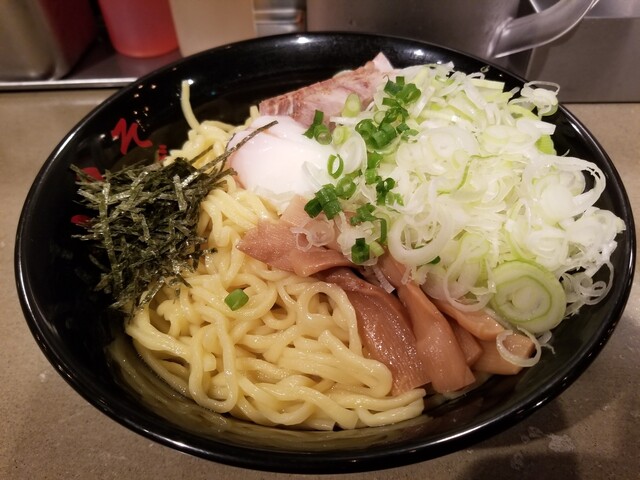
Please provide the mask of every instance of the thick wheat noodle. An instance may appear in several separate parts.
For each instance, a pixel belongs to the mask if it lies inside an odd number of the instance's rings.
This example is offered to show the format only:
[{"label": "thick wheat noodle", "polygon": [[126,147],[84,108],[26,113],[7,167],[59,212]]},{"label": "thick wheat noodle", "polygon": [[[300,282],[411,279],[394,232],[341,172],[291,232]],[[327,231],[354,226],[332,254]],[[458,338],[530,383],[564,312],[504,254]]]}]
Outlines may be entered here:
[{"label": "thick wheat noodle", "polygon": [[[190,287],[181,287],[177,299],[173,288],[167,288],[126,324],[126,331],[134,340],[134,345],[147,364],[174,389],[210,410],[226,413],[264,425],[286,425],[320,429],[347,428],[388,424],[420,415],[424,407],[424,389],[417,389],[391,396],[392,377],[389,369],[382,363],[366,357],[363,352],[354,310],[344,292],[337,286],[270,268],[236,249],[236,243],[262,220],[277,220],[275,210],[256,195],[239,187],[233,177],[226,177],[224,186],[211,192],[202,204],[197,230],[208,239],[204,248],[215,248],[217,252],[203,257],[196,272],[185,275]],[[191,129],[182,148],[171,152],[168,162],[176,157],[199,158],[197,166],[204,165],[223,153],[229,140],[237,128],[220,122],[199,122],[189,107],[188,88],[183,88],[183,110]],[[466,318],[457,321],[477,337],[490,339],[503,327],[484,318],[470,329]],[[226,295],[239,287],[250,297],[247,305],[232,312],[224,302]],[[478,345],[470,344],[465,351],[469,364],[478,357]]]},{"label": "thick wheat noodle", "polygon": [[[184,274],[189,286],[181,286],[176,299],[174,287],[160,290],[155,299],[126,323],[125,330],[133,338],[135,348],[151,369],[174,389],[206,408],[264,425],[283,425],[317,429],[350,428],[393,423],[420,415],[423,409],[424,389],[414,389],[397,396],[390,395],[392,380],[390,371],[383,363],[364,357],[355,313],[345,293],[335,285],[272,269],[237,250],[235,245],[246,231],[263,219],[277,219],[276,211],[256,195],[240,188],[232,177],[227,176],[222,187],[212,191],[202,203],[198,231],[207,239],[204,248],[216,248],[215,253],[205,255],[195,272]],[[176,155],[193,158],[204,149],[219,150],[217,144],[226,144],[234,128],[216,123],[197,124],[182,149],[171,152],[168,162]],[[225,296],[239,287],[249,296],[248,304],[233,312],[224,302]],[[211,151],[199,161],[209,162]]]}]

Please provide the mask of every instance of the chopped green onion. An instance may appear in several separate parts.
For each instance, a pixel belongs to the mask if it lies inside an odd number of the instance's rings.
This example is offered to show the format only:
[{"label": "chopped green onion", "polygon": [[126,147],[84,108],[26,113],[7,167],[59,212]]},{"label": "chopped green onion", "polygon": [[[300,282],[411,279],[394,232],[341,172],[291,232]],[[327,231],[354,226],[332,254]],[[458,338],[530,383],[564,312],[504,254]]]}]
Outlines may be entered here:
[{"label": "chopped green onion", "polygon": [[337,196],[336,196],[334,187],[331,185],[325,185],[316,193],[316,197],[323,206],[326,204],[337,200]]},{"label": "chopped green onion", "polygon": [[369,260],[370,256],[370,246],[366,243],[364,238],[358,238],[355,242],[351,249],[351,253],[352,261],[357,264],[361,264]]},{"label": "chopped green onion", "polygon": [[323,123],[324,119],[324,112],[316,109],[314,116],[313,122],[310,126],[303,134],[307,137],[315,140],[322,144],[328,144],[331,142],[332,136],[330,131],[328,127]]},{"label": "chopped green onion", "polygon": [[323,124],[324,116],[324,112],[320,111],[321,110],[316,110],[314,114],[314,118],[312,123],[308,129],[304,133],[305,136],[309,138],[314,138],[315,134],[315,127],[316,127]]},{"label": "chopped green onion", "polygon": [[403,140],[407,140],[410,136],[414,136],[419,134],[418,130],[413,129],[406,124],[405,122],[401,122],[396,128],[396,130]]},{"label": "chopped green onion", "polygon": [[385,191],[388,191],[395,187],[396,183],[394,178],[388,177],[382,183],[383,186]]},{"label": "chopped green onion", "polygon": [[314,118],[312,124],[315,125],[321,124],[324,120],[324,112],[319,110],[315,110],[314,114]]},{"label": "chopped green onion", "polygon": [[333,218],[339,213],[342,211],[342,207],[337,200],[334,202],[330,202],[323,206],[323,211],[328,219],[332,219]]},{"label": "chopped green onion", "polygon": [[[398,107],[399,103],[395,98],[391,97],[386,97],[382,99],[382,105],[392,107]],[[379,112],[375,112],[378,113],[386,113],[385,111],[381,111]]]},{"label": "chopped green onion", "polygon": [[406,131],[410,128],[406,123],[403,122],[396,127],[396,131],[400,134],[405,132]]},{"label": "chopped green onion", "polygon": [[361,206],[356,209],[356,213],[350,220],[351,225],[355,226],[365,221],[373,221],[377,219],[373,214],[374,209],[375,211],[375,206],[369,203],[368,203]]},{"label": "chopped green onion", "polygon": [[395,81],[388,80],[384,88],[384,92],[391,96],[395,96],[401,91],[404,84],[404,77],[398,76]]},{"label": "chopped green onion", "polygon": [[387,242],[388,228],[388,224],[386,219],[384,218],[378,218],[378,219],[380,223],[380,238],[379,236],[378,241],[382,244],[386,244]]},{"label": "chopped green onion", "polygon": [[365,176],[365,183],[368,185],[374,184],[378,182],[381,178],[377,173],[377,169],[373,168],[369,168],[365,170],[364,178]]},{"label": "chopped green onion", "polygon": [[356,132],[360,134],[366,142],[377,129],[373,120],[369,119],[364,119],[359,122],[355,127]]},{"label": "chopped green onion", "polygon": [[304,209],[308,215],[312,218],[314,218],[319,215],[322,211],[322,206],[318,199],[317,198],[313,198],[306,203]]},{"label": "chopped green onion", "polygon": [[370,250],[370,254],[375,257],[379,257],[383,255],[385,252],[384,248],[376,241],[369,243]]},{"label": "chopped green onion", "polygon": [[[379,125],[380,124],[384,122],[387,117],[387,112],[389,111],[381,110],[376,112],[375,112],[373,117],[373,121]],[[383,103],[384,104],[385,104],[385,100],[388,100],[384,98]],[[396,102],[394,101],[394,103],[398,103]]]},{"label": "chopped green onion", "polygon": [[370,169],[374,169],[378,167],[382,159],[382,155],[376,152],[368,152],[367,155],[367,168]]},{"label": "chopped green onion", "polygon": [[344,162],[341,155],[329,155],[327,169],[330,176],[335,179],[339,178],[342,174],[344,169]]},{"label": "chopped green onion", "polygon": [[355,128],[358,133],[367,133],[367,132],[371,133],[375,131],[376,127],[374,121],[370,119],[363,119],[357,124]]},{"label": "chopped green onion", "polygon": [[379,180],[376,185],[376,194],[377,192],[376,200],[377,205],[385,205],[387,198],[387,194],[395,187],[396,183],[394,179],[389,177],[384,180]]},{"label": "chopped green onion", "polygon": [[344,106],[342,110],[342,115],[346,117],[354,117],[358,115],[361,111],[361,101],[359,97],[356,93],[351,93],[346,98]]},{"label": "chopped green onion", "polygon": [[415,84],[411,83],[404,86],[397,96],[402,103],[406,105],[411,103],[415,101],[420,97],[421,93]]},{"label": "chopped green onion", "polygon": [[349,138],[350,134],[349,128],[343,125],[339,125],[333,130],[332,137],[333,143],[336,145],[341,145]]},{"label": "chopped green onion", "polygon": [[[341,212],[342,208],[339,202],[335,187],[330,184],[324,186],[316,192],[315,199],[321,207],[321,211],[323,211],[328,219],[331,219]],[[315,202],[310,205],[311,201],[305,205],[305,211],[314,213],[317,209]]]},{"label": "chopped green onion", "polygon": [[355,128],[356,132],[360,134],[366,145],[369,146],[371,142],[372,135],[378,130],[375,124],[372,119],[365,119],[358,123]]},{"label": "chopped green onion", "polygon": [[351,176],[344,176],[337,182],[336,187],[336,195],[340,198],[347,200],[353,196],[357,189],[357,185],[356,184]]},{"label": "chopped green onion", "polygon": [[367,167],[364,174],[366,184],[369,185],[376,183],[380,178],[377,173],[377,169],[382,159],[382,155],[376,152],[367,152]]},{"label": "chopped green onion", "polygon": [[403,140],[407,140],[410,137],[418,135],[419,133],[416,129],[408,128],[410,129],[403,130],[401,133],[401,137]]},{"label": "chopped green onion", "polygon": [[[384,88],[384,92],[388,94],[391,100],[395,99],[400,104],[406,105],[415,101],[420,97],[421,93],[417,86],[413,83],[405,84],[404,77],[397,77],[395,82],[388,80]],[[393,102],[387,101],[386,105],[391,105]],[[383,103],[384,105],[384,98]]]},{"label": "chopped green onion", "polygon": [[395,203],[398,205],[403,206],[404,204],[404,200],[402,196],[400,194],[392,192],[387,192],[384,203],[387,205],[392,205]]},{"label": "chopped green onion", "polygon": [[332,139],[332,135],[329,129],[326,125],[322,124],[323,125],[317,125],[314,129],[313,137],[319,143],[323,145],[327,145],[331,143]]},{"label": "chopped green onion", "polygon": [[409,112],[405,108],[401,107],[395,107],[397,108],[390,109],[387,113],[384,121],[388,123],[400,122],[404,122],[409,116]]},{"label": "chopped green onion", "polygon": [[236,311],[242,307],[248,302],[249,298],[247,294],[241,289],[237,288],[231,292],[225,297],[224,302],[232,311]]},{"label": "chopped green onion", "polygon": [[398,135],[394,127],[387,123],[382,123],[377,131],[370,136],[372,145],[377,149],[381,149],[387,146]]}]

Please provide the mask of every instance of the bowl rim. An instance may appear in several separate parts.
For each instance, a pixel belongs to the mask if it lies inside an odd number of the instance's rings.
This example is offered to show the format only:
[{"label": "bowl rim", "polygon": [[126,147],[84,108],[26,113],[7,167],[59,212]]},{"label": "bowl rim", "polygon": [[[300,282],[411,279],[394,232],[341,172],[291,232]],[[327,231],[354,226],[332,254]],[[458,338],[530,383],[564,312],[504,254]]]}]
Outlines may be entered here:
[{"label": "bowl rim", "polygon": [[[501,412],[499,416],[468,424],[452,431],[445,437],[426,442],[421,441],[367,451],[325,451],[317,453],[287,452],[276,449],[245,448],[187,434],[178,434],[172,429],[154,422],[150,416],[125,409],[117,402],[114,395],[95,387],[90,377],[75,369],[72,361],[44,326],[47,322],[47,316],[36,299],[27,274],[23,249],[27,239],[27,227],[32,216],[30,210],[51,167],[62,154],[72,138],[79,135],[87,122],[98,116],[119,98],[130,93],[139,85],[190,60],[212,55],[230,45],[214,48],[177,60],[146,75],[117,91],[83,117],[56,146],[37,174],[28,192],[19,218],[14,253],[15,281],[22,310],[32,335],[45,356],[67,383],[88,402],[121,425],[141,435],[164,445],[195,456],[225,464],[257,470],[287,473],[349,473],[385,469],[428,460],[462,449],[503,431],[524,419],[559,395],[586,370],[609,340],[625,309],[634,276],[636,244],[634,221],[629,200],[621,178],[611,160],[597,140],[563,104],[558,109],[583,140],[588,140],[611,169],[622,201],[622,207],[627,217],[627,239],[630,253],[625,273],[626,282],[622,288],[623,298],[614,305],[607,319],[601,324],[589,343],[583,345],[579,355],[573,355],[569,364],[542,389]],[[425,48],[439,49],[480,61],[524,83],[522,78],[483,59],[426,42],[391,36],[353,33],[329,32],[310,33],[287,34],[235,42],[232,46],[252,46],[277,42],[294,43],[304,36],[317,42],[337,37],[354,41],[370,38],[401,42]]]}]

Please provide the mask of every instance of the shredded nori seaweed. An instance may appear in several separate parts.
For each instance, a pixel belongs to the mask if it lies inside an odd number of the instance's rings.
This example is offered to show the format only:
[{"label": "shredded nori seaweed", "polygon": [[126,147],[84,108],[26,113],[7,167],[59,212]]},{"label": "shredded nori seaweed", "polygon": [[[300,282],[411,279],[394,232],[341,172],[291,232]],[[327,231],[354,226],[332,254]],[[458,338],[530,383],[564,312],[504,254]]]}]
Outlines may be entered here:
[{"label": "shredded nori seaweed", "polygon": [[76,174],[80,203],[94,214],[84,225],[86,233],[75,235],[79,239],[93,242],[95,248],[90,260],[102,270],[96,289],[114,297],[113,308],[134,310],[150,301],[164,285],[178,287],[180,283],[189,286],[182,274],[185,270],[194,271],[202,255],[211,251],[200,248],[205,239],[198,236],[196,230],[201,202],[211,190],[220,187],[225,176],[234,172],[224,166],[227,157],[256,134],[272,126],[274,122],[254,131],[235,146],[200,168],[193,166],[208,150],[191,160],[177,158],[168,164],[140,162],[114,172],[106,171],[100,180],[74,165],[70,167]]}]

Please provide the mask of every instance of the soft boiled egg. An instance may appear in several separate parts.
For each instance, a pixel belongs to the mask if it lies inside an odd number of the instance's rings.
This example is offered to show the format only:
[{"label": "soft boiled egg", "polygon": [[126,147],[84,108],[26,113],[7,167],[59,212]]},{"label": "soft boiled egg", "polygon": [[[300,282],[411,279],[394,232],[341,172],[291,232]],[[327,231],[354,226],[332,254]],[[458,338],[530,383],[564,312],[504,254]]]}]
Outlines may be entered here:
[{"label": "soft boiled egg", "polygon": [[288,116],[261,116],[253,120],[246,130],[236,133],[229,143],[229,147],[234,146],[256,129],[275,121],[275,125],[254,136],[232,154],[229,159],[229,164],[235,171],[240,182],[245,189],[252,191],[271,201],[278,209],[284,209],[295,194],[310,198],[322,185],[330,180],[327,171],[328,158],[337,152],[331,145],[323,145],[305,136],[306,127]]}]

